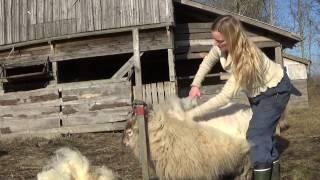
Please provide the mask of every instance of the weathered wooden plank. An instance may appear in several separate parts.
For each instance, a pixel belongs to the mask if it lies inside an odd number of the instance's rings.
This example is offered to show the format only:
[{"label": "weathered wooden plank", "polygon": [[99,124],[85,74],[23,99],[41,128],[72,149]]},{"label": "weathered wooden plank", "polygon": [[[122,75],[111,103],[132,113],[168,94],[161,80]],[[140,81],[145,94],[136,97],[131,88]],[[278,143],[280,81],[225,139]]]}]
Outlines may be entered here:
[{"label": "weathered wooden plank", "polygon": [[[110,0],[103,0],[105,1],[101,1],[101,28],[103,29],[107,29],[108,26],[111,26],[111,22],[109,25],[108,22],[108,13],[111,11],[108,11],[108,9],[110,5],[109,4]],[[114,9],[115,12],[117,10],[113,8],[115,7],[111,8]]]},{"label": "weathered wooden plank", "polygon": [[128,1],[126,0],[119,0],[120,4],[120,27],[125,27],[127,26],[128,18],[127,14],[128,12],[127,10],[123,10],[127,8],[126,6]]},{"label": "weathered wooden plank", "polygon": [[139,92],[135,98],[139,100],[142,100],[142,78],[141,69],[140,52],[140,42],[139,33],[138,29],[134,29],[132,32],[133,41],[133,45],[134,59],[133,58],[134,62],[135,80],[136,85],[137,89],[137,92]]},{"label": "weathered wooden plank", "polygon": [[[62,83],[57,85],[56,88],[58,88],[61,90],[68,90],[79,89],[93,87],[102,87],[108,85],[115,84],[122,84],[125,86],[129,86],[131,85],[130,82],[124,79],[104,79],[102,80],[86,81],[80,82],[66,83]],[[122,85],[118,85],[120,86]]]},{"label": "weathered wooden plank", "polygon": [[99,0],[93,0],[93,18],[94,30],[101,30],[102,21],[101,18],[102,18],[101,1]]},{"label": "weathered wooden plank", "polygon": [[31,63],[37,61],[44,61],[50,52],[50,47],[48,46],[38,46],[40,47],[35,47],[20,49],[19,51],[15,51],[15,53],[11,53],[10,57],[8,57],[9,51],[4,53],[1,53],[0,56],[0,61],[6,64],[22,64],[30,62]]},{"label": "weathered wooden plank", "polygon": [[158,99],[157,88],[157,84],[155,83],[151,83],[152,95],[152,103],[154,104],[158,104],[159,103]]},{"label": "weathered wooden plank", "polygon": [[68,34],[72,34],[77,32],[77,28],[76,13],[76,6],[74,4],[75,1],[73,0],[67,0],[68,11],[67,12],[67,17],[69,21],[68,26]]},{"label": "weathered wooden plank", "polygon": [[[111,77],[114,78],[121,78],[126,74],[133,68],[133,63],[134,65],[133,59],[134,57],[132,56],[117,72]],[[142,54],[144,53],[140,53],[140,56],[144,55]]]},{"label": "weathered wooden plank", "polygon": [[36,39],[40,39],[44,38],[44,0],[37,0],[37,16],[36,33]]},{"label": "weathered wooden plank", "polygon": [[51,137],[49,138],[55,137],[61,134],[70,134],[81,133],[100,132],[113,131],[124,130],[127,123],[128,122],[117,122],[113,123],[97,124],[86,125],[82,125],[70,127],[62,127],[46,129],[30,130],[21,131],[8,134],[1,134],[0,138],[3,139],[10,139],[20,137]]},{"label": "weathered wooden plank", "polygon": [[11,44],[13,42],[12,31],[12,26],[13,28],[12,22],[13,24],[12,19],[12,0],[6,0],[5,3],[5,11],[6,27],[6,44]]},{"label": "weathered wooden plank", "polygon": [[81,20],[80,29],[81,32],[86,32],[87,30],[88,19],[87,14],[88,14],[87,9],[87,2],[88,0],[84,1],[79,1],[81,11],[80,14],[81,14],[80,16]]},{"label": "weathered wooden plank", "polygon": [[80,99],[76,101],[72,101],[62,102],[62,113],[65,115],[87,112],[95,111],[99,111],[105,109],[112,109],[120,107],[124,107],[131,106],[131,98],[130,94],[125,94],[127,95],[123,95],[115,96],[117,95],[111,96],[113,95],[100,97],[95,97],[87,99]]},{"label": "weathered wooden plank", "polygon": [[158,84],[157,82],[157,86],[158,98],[159,103],[160,103],[164,102],[165,98],[164,87],[163,82],[159,82]]},{"label": "weathered wooden plank", "polygon": [[50,85],[54,85],[52,84],[56,85],[58,82],[58,67],[57,62],[52,62],[52,72],[53,80],[50,81]]},{"label": "weathered wooden plank", "polygon": [[[70,107],[78,109],[82,109],[78,111],[93,111],[101,109],[102,109],[125,106],[130,106],[131,104],[131,92],[130,92],[126,94],[123,93],[119,94],[103,95],[99,96],[91,96],[93,97],[88,96],[84,98],[83,94],[82,97],[77,100],[73,100],[69,99],[62,101],[61,104],[64,107]],[[66,111],[70,111],[67,108]]]},{"label": "weathered wooden plank", "polygon": [[[169,48],[168,51],[168,57],[169,73],[169,77],[170,81],[176,81],[175,64],[175,57],[173,48]],[[173,45],[174,43],[173,30],[169,28],[167,28],[168,43]]]},{"label": "weathered wooden plank", "polygon": [[87,31],[93,31],[94,29],[94,25],[93,10],[93,4],[92,0],[88,0],[90,1],[87,1],[87,17],[88,21],[87,26]]},{"label": "weathered wooden plank", "polygon": [[13,0],[12,3],[12,27],[11,31],[12,31],[13,42],[19,42],[20,40],[20,20],[19,22],[20,16],[20,0]]},{"label": "weathered wooden plank", "polygon": [[[146,121],[145,123],[144,115],[140,114],[137,114],[139,131],[139,140],[140,152],[139,152],[142,165],[142,171],[143,179],[147,180],[148,178],[149,180],[149,174],[148,170],[149,166],[147,142]],[[136,97],[133,97],[137,100],[143,100],[142,97],[142,76],[141,71],[140,50],[140,44],[139,31],[136,27],[132,32],[133,42],[134,61],[135,81],[135,82],[137,90]]]},{"label": "weathered wooden plank", "polygon": [[54,101],[58,99],[59,99],[59,94],[57,90],[58,89],[42,89],[38,90],[35,90],[23,92],[18,92],[6,93],[5,95],[1,96],[0,97],[0,106],[9,106],[22,104],[39,103],[52,103],[49,101]]},{"label": "weathered wooden plank", "polygon": [[159,2],[160,4],[159,0],[155,0],[151,1],[152,5],[151,4],[152,11],[151,9],[152,13],[152,20],[153,18],[152,22],[155,23],[160,23],[160,17]]},{"label": "weathered wooden plank", "polygon": [[30,42],[30,40],[34,40],[35,38],[35,32],[36,16],[36,0],[29,0],[27,1],[28,5],[27,4],[28,8],[27,17],[28,28],[27,32],[28,36],[27,38]]},{"label": "weathered wooden plank", "polygon": [[53,22],[52,20],[53,28],[52,26],[53,30],[53,35],[51,36],[59,36],[61,34],[60,17],[60,12],[61,8],[60,4],[60,0],[53,0]]},{"label": "weathered wooden plank", "polygon": [[177,82],[173,81],[171,82],[170,83],[170,90],[172,95],[176,95],[177,90],[176,89],[176,84],[175,83]]},{"label": "weathered wooden plank", "polygon": [[139,15],[140,17],[139,13],[140,9],[139,9],[141,1],[139,0],[132,0],[133,2],[132,1],[133,7],[133,17],[132,15],[133,20],[132,24],[135,25],[139,25],[140,23],[140,19]]},{"label": "weathered wooden plank", "polygon": [[20,106],[22,105],[19,105],[15,106],[5,106],[7,107],[0,106],[0,118],[8,120],[13,119],[29,119],[36,118],[41,116],[45,116],[53,114],[58,114],[60,110],[60,106],[57,105],[55,106],[44,105],[31,107],[26,105]]},{"label": "weathered wooden plank", "polygon": [[166,81],[165,83],[164,81],[164,88],[165,98],[167,98],[171,96],[170,82]]},{"label": "weathered wooden plank", "polygon": [[[130,89],[127,87],[121,87],[124,88],[129,89],[129,90],[123,90],[119,92],[111,91],[102,91],[101,89],[101,92],[87,93],[83,90],[84,91],[72,91],[70,92],[62,91],[63,95],[62,99],[63,103],[64,104],[69,105],[81,103],[91,103],[91,102],[95,103],[104,100],[102,99],[107,99],[111,101],[114,101],[119,100],[117,101],[128,100],[131,96],[131,92],[129,91]],[[117,88],[117,90],[120,90],[122,88]],[[90,88],[86,89],[89,91]],[[110,93],[111,94],[106,94],[106,93]]]},{"label": "weathered wooden plank", "polygon": [[[142,87],[142,97],[143,101],[147,103],[146,100],[147,93],[146,95],[147,91],[146,93],[146,87],[144,84]],[[134,91],[135,89],[136,85],[135,87],[134,85]],[[134,95],[134,97],[135,97],[135,96]]]},{"label": "weathered wooden plank", "polygon": [[31,130],[38,130],[54,128],[60,127],[60,119],[58,114],[51,114],[53,115],[43,117],[39,117],[32,119],[12,119],[8,120],[4,119],[0,119],[0,128],[5,128],[9,129],[10,132],[15,132]]},{"label": "weathered wooden plank", "polygon": [[158,5],[159,9],[159,16],[160,22],[167,22],[167,15],[168,7],[167,9],[168,5],[168,1],[166,0],[161,0],[163,1],[159,1],[159,7]]},{"label": "weathered wooden plank", "polygon": [[60,13],[60,19],[61,31],[61,35],[69,34],[68,33],[68,27],[70,27],[70,25],[71,21],[68,21],[68,1],[66,0],[60,0],[60,4],[61,8]]},{"label": "weathered wooden plank", "polygon": [[27,14],[28,9],[27,0],[20,0],[20,29],[21,29],[20,34],[20,41],[26,41],[27,39],[28,33],[27,35],[28,26],[27,22],[28,12]]},{"label": "weathered wooden plank", "polygon": [[144,11],[145,7],[145,2],[146,1],[142,0],[143,1],[139,0],[139,3],[137,5],[137,11],[139,12],[137,12],[139,15],[139,24],[144,24],[145,20],[144,14],[141,12]]},{"label": "weathered wooden plank", "polygon": [[258,41],[260,42],[256,42],[254,43],[258,46],[256,47],[263,48],[272,47],[276,47],[282,45],[278,42],[272,41]]},{"label": "weathered wooden plank", "polygon": [[118,107],[114,108],[102,109],[98,111],[81,112],[77,112],[70,114],[65,114],[65,112],[62,116],[63,126],[88,125],[86,124],[100,124],[113,122],[124,121],[128,120],[129,116],[128,115],[131,109],[132,109],[131,106],[125,106],[123,107]]},{"label": "weathered wooden plank", "polygon": [[123,82],[125,83],[110,83],[103,85],[85,87],[77,89],[71,89],[63,88],[61,89],[63,102],[72,101],[76,101],[82,99],[89,99],[107,96],[112,96],[114,97],[110,99],[113,100],[120,97],[127,98],[125,97],[130,97],[130,91],[131,91],[127,82]]},{"label": "weathered wooden plank", "polygon": [[122,78],[125,74],[129,72],[129,70],[133,68],[134,61],[133,60],[133,56],[117,71],[112,77],[113,78]]},{"label": "weathered wooden plank", "polygon": [[121,15],[121,2],[119,1],[112,1],[113,9],[115,9],[113,16],[112,27],[119,28],[117,27],[121,27],[121,20],[122,22]]},{"label": "weathered wooden plank", "polygon": [[146,99],[145,100],[147,104],[152,104],[152,93],[151,84],[145,84],[144,87],[145,85],[146,93]]},{"label": "weathered wooden plank", "polygon": [[152,24],[152,14],[151,5],[151,1],[145,0],[144,1],[144,6],[141,7],[144,9],[140,9],[140,16],[144,17],[143,18],[143,24]]},{"label": "weathered wooden plank", "polygon": [[77,34],[79,32],[81,32],[81,27],[83,22],[81,16],[81,10],[82,12],[81,8],[80,1],[75,1],[74,5],[75,9],[76,21],[76,30]]},{"label": "weathered wooden plank", "polygon": [[53,3],[52,1],[54,0],[45,0],[44,3],[44,18],[43,31],[44,37],[51,37],[53,33],[52,34],[53,24]]},{"label": "weathered wooden plank", "polygon": [[275,50],[275,61],[283,66],[282,50],[282,47],[280,46],[278,47],[276,47]]},{"label": "weathered wooden plank", "polygon": [[5,17],[6,17],[5,14],[5,5],[4,0],[0,0],[0,45],[6,44],[5,43],[5,28],[6,30]]},{"label": "weathered wooden plank", "polygon": [[[114,33],[131,32],[134,27],[126,27],[122,28],[118,28],[103,30],[90,32],[78,33],[70,35],[63,35],[56,37],[45,38],[45,39],[34,40],[23,42],[15,43],[15,48],[22,47],[24,47],[32,45],[37,45],[43,43],[48,43],[48,41],[52,42],[57,41],[69,39],[73,39],[82,37],[82,38],[90,36],[104,35]],[[139,29],[143,30],[146,29],[151,29],[162,28],[172,24],[165,23],[163,24],[157,24],[145,25],[139,26]],[[10,44],[11,45],[6,45],[0,46],[0,51],[9,50],[7,49],[12,49],[12,45]]]},{"label": "weathered wooden plank", "polygon": [[168,22],[173,23],[174,21],[174,8],[173,1],[171,0],[166,0],[167,7],[166,10],[167,8],[166,13],[167,21],[165,22]]},{"label": "weathered wooden plank", "polygon": [[[52,60],[55,61],[65,60],[79,58],[98,56],[108,55],[122,53],[128,53],[133,52],[131,44],[132,40],[130,34],[123,34],[120,36],[108,36],[104,38],[91,39],[85,40],[77,40],[60,43],[55,45],[55,54]],[[166,49],[172,47],[167,40],[166,33],[164,30],[154,30],[152,31],[145,31],[141,32],[140,42],[141,48],[140,50],[143,51],[161,49]]]}]

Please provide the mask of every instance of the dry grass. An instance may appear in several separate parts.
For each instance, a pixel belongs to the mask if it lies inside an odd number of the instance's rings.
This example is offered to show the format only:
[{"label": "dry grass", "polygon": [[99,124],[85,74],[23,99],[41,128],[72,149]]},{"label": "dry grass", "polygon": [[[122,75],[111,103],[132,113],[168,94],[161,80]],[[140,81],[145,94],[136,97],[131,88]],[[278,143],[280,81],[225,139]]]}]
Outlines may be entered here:
[{"label": "dry grass", "polygon": [[309,103],[310,107],[303,109],[290,109],[287,118],[290,128],[282,134],[282,136],[280,139],[280,146],[283,152],[281,157],[282,163],[282,179],[289,180],[313,180],[320,179],[320,155],[318,151],[320,148],[320,92],[320,81],[313,79],[308,82],[309,99]]}]

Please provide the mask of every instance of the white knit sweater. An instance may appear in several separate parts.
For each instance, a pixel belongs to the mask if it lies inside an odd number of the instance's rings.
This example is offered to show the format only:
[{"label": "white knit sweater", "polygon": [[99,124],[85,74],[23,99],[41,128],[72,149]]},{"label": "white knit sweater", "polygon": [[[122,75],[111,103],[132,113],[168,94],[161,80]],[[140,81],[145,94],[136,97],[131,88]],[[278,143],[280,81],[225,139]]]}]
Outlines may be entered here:
[{"label": "white knit sweater", "polygon": [[[187,112],[194,116],[201,116],[209,112],[211,112],[227,104],[236,93],[236,82],[234,77],[232,73],[232,59],[229,55],[226,59],[222,54],[220,50],[217,46],[213,46],[207,56],[203,60],[201,64],[191,85],[201,87],[201,84],[205,76],[216,63],[220,60],[221,66],[228,72],[232,74],[225,84],[220,93],[210,99],[206,102]],[[241,89],[250,97],[254,97],[265,91],[269,88],[275,87],[281,80],[284,74],[283,70],[280,64],[276,63],[272,61],[263,53],[264,58],[263,59],[263,64],[266,70],[264,74],[265,81],[264,85],[254,89]]]}]

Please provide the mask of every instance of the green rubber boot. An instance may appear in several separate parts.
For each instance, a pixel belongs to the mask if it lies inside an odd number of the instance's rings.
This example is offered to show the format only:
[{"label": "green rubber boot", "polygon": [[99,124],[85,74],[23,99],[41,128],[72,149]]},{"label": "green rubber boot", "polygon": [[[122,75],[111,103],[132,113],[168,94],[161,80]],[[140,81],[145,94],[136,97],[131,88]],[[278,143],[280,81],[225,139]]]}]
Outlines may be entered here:
[{"label": "green rubber boot", "polygon": [[254,169],[253,176],[253,180],[270,180],[271,178],[271,168],[267,169]]},{"label": "green rubber boot", "polygon": [[275,161],[273,162],[272,171],[271,180],[280,180],[280,164],[278,159],[277,161]]}]

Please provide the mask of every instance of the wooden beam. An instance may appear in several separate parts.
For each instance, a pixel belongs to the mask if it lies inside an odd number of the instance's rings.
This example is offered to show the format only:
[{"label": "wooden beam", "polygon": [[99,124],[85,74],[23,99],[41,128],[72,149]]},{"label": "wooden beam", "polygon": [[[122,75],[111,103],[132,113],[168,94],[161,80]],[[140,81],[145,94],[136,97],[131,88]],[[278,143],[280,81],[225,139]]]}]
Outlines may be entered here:
[{"label": "wooden beam", "polygon": [[283,61],[282,52],[282,48],[283,47],[279,46],[275,48],[275,61],[283,66]]},{"label": "wooden beam", "polygon": [[[123,78],[124,75],[130,72],[130,71],[133,67],[134,61],[133,62],[134,56],[133,56],[117,71],[112,77],[112,79],[119,78]],[[143,54],[144,53],[140,53],[140,58]]]},{"label": "wooden beam", "polygon": [[7,134],[1,134],[1,139],[9,139],[17,137],[51,137],[52,135],[67,134],[83,133],[96,132],[114,131],[118,130],[122,130],[125,128],[126,122],[116,122],[114,123],[94,124],[86,125],[82,125],[71,127],[65,127],[55,128],[40,130],[28,130],[15,133]]},{"label": "wooden beam", "polygon": [[[170,81],[176,81],[175,65],[174,60],[175,62],[175,56],[173,48],[169,48],[168,51],[168,57],[169,73],[169,77]],[[167,34],[169,43],[173,46],[174,42],[174,35],[173,30],[168,27],[167,28]]]},{"label": "wooden beam", "polygon": [[173,25],[171,21],[170,23],[164,23],[144,25],[131,27],[117,28],[105,30],[88,32],[73,34],[47,38],[36,40],[34,40],[7,45],[0,46],[0,51],[2,51],[12,49],[12,47],[18,48],[37,44],[50,43],[48,42],[54,43],[52,42],[59,41],[69,39],[81,38],[84,37],[101,35],[108,34],[119,33],[126,32],[130,32],[135,28],[139,28],[140,30],[145,29],[151,29],[162,28]]},{"label": "wooden beam", "polygon": [[260,48],[261,48],[276,47],[282,45],[278,42],[272,41],[261,41],[259,42],[255,42],[256,46]]},{"label": "wooden beam", "polygon": [[3,66],[0,66],[0,95],[4,93],[3,80],[4,74],[4,70]]},{"label": "wooden beam", "polygon": [[[149,163],[148,156],[147,137],[146,128],[146,124],[144,116],[139,115],[141,116],[138,116],[139,136],[140,151],[140,155],[142,166],[142,170],[143,180],[149,180],[149,168],[148,161]],[[133,38],[133,42],[134,62],[135,76],[135,80],[137,91],[135,99],[138,100],[142,100],[142,77],[141,70],[140,53],[139,32],[140,31],[136,28],[137,29],[133,29],[132,34]]]}]

